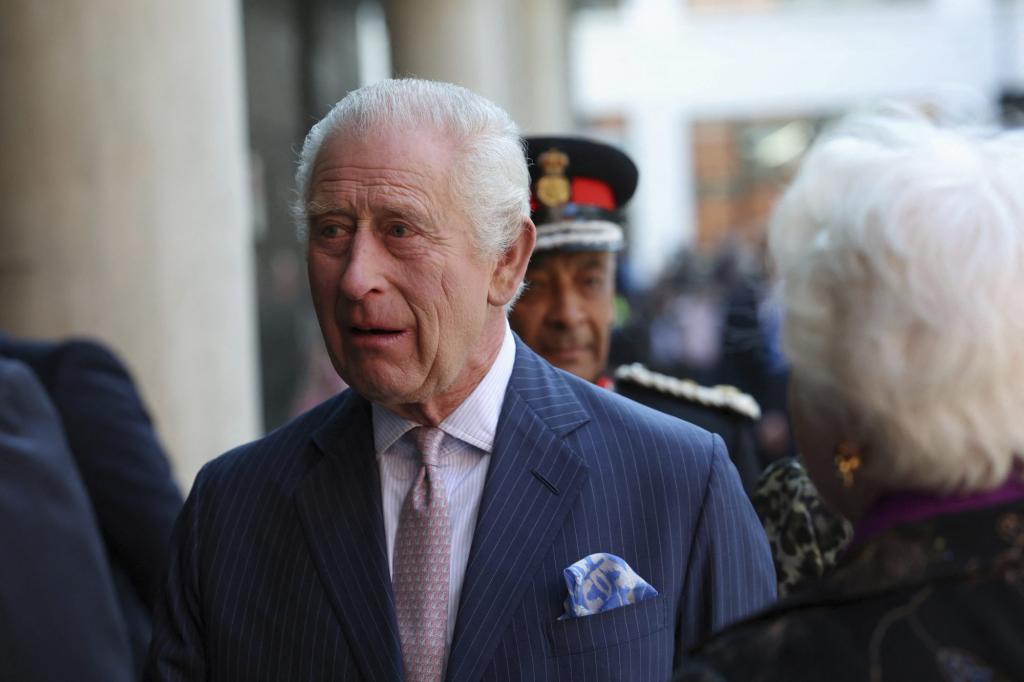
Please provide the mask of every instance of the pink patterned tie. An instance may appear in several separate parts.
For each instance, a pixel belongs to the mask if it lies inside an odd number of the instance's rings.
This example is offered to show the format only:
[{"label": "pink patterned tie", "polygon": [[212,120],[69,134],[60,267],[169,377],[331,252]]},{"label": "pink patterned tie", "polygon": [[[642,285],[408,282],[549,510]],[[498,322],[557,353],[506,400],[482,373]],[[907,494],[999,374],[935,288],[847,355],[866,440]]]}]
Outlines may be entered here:
[{"label": "pink patterned tie", "polygon": [[414,434],[423,464],[403,503],[400,514],[395,547],[393,584],[396,610],[407,682],[440,682],[444,666],[447,635],[451,535],[446,491],[443,481],[437,474],[439,451],[444,434],[439,428],[417,427]]}]

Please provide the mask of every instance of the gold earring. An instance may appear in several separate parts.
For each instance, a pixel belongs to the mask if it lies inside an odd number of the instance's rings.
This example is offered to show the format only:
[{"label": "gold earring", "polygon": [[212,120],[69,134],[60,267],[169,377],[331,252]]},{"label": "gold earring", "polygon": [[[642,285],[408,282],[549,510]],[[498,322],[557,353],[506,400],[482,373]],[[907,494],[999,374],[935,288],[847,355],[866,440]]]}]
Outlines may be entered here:
[{"label": "gold earring", "polygon": [[838,477],[842,480],[843,487],[848,488],[854,486],[854,474],[862,465],[860,446],[850,441],[843,441],[837,446],[834,458],[834,463]]}]

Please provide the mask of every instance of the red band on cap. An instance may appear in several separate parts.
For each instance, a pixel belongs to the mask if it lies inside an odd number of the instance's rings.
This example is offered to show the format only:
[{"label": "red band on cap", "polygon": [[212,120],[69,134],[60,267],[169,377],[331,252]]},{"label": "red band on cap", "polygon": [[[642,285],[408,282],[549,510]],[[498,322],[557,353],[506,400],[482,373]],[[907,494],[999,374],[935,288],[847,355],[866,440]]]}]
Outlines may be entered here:
[{"label": "red band on cap", "polygon": [[[570,191],[571,195],[569,202],[576,205],[591,206],[610,211],[616,211],[614,195],[609,185],[601,181],[589,178],[577,177],[572,179]],[[530,202],[531,212],[536,212],[539,207],[534,187],[531,192]]]},{"label": "red band on cap", "polygon": [[571,183],[571,202],[578,205],[586,205],[593,206],[610,211],[615,211],[616,206],[613,193],[609,185],[598,180],[581,177],[574,177]]}]

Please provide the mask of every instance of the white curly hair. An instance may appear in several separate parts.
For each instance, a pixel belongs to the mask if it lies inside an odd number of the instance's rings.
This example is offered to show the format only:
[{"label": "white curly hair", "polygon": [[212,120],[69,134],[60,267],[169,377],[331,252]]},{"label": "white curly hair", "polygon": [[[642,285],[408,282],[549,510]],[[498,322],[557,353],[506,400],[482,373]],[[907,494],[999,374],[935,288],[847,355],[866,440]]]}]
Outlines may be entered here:
[{"label": "white curly hair", "polygon": [[825,136],[809,151],[795,180],[777,206],[769,230],[769,247],[780,277],[784,318],[783,347],[792,365],[802,407],[848,430],[836,436],[856,439],[869,449],[861,475],[882,488],[965,492],[991,489],[1006,480],[1024,449],[1024,134],[943,128],[921,116],[904,113],[853,117]]}]

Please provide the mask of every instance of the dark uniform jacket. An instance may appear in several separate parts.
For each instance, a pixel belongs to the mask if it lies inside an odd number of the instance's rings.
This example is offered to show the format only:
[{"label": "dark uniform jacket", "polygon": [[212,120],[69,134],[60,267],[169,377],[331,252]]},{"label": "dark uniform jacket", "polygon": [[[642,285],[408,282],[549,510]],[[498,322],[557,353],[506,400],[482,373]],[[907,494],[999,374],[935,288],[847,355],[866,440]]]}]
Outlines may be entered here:
[{"label": "dark uniform jacket", "polygon": [[732,626],[695,653],[699,655],[676,678],[677,682],[804,680],[992,680],[1024,680],[1024,498],[1007,503],[901,525],[850,551],[828,576],[748,621]]},{"label": "dark uniform jacket", "polygon": [[731,386],[704,387],[693,382],[653,372],[639,364],[623,365],[616,370],[614,388],[617,393],[661,412],[677,417],[721,436],[748,495],[752,494],[762,470],[758,456],[755,429],[761,410],[752,397]]}]

